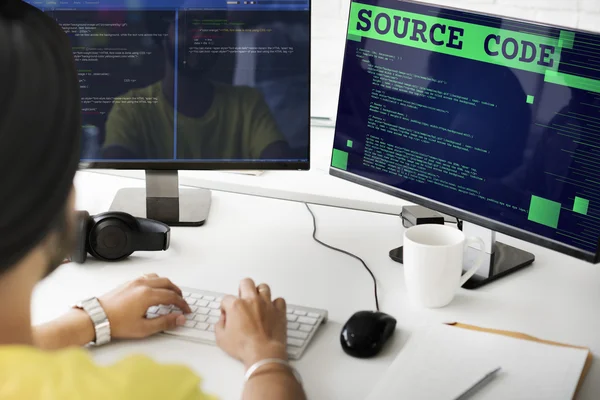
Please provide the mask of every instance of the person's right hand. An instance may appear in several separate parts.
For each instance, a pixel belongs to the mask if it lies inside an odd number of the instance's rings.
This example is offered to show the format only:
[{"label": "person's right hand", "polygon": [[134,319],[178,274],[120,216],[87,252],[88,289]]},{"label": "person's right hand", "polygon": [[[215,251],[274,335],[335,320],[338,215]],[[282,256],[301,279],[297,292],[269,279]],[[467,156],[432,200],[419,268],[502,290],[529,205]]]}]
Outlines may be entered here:
[{"label": "person's right hand", "polygon": [[261,283],[257,288],[251,279],[243,279],[239,288],[239,297],[229,296],[224,297],[221,303],[221,317],[215,329],[217,345],[231,356],[243,362],[247,369],[256,362],[266,358],[278,358],[287,360],[286,342],[287,336],[286,303],[281,297],[271,302],[271,292],[269,286]]}]

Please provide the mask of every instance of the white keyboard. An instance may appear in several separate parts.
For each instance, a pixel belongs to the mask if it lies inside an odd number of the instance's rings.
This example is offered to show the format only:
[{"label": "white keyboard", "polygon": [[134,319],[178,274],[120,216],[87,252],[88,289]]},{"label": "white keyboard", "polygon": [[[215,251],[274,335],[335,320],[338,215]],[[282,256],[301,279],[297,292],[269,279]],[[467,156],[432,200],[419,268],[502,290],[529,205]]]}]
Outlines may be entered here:
[{"label": "white keyboard", "polygon": [[[163,333],[181,338],[212,345],[216,343],[214,328],[220,317],[220,302],[226,294],[181,287],[184,298],[190,306],[193,313],[186,315],[187,320],[185,325]],[[318,309],[291,305],[287,304],[287,349],[290,359],[299,359],[313,338],[319,326],[327,321],[327,311]],[[151,306],[147,311],[146,318],[154,318],[174,312],[182,312],[179,308],[169,305]]]}]

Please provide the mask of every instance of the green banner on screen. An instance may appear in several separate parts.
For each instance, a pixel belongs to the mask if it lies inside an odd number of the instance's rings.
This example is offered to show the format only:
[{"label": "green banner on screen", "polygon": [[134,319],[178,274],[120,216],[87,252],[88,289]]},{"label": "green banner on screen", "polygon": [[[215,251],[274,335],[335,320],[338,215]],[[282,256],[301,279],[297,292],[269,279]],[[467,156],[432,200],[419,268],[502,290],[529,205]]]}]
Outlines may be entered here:
[{"label": "green banner on screen", "polygon": [[352,3],[348,35],[379,40],[445,54],[542,74],[549,70],[557,70],[560,59],[561,45],[572,43],[565,40],[518,32],[458,21],[362,4],[356,2]]},{"label": "green banner on screen", "polygon": [[347,38],[354,41],[361,41],[363,37],[469,59],[527,71],[544,75],[546,82],[593,92],[600,93],[600,80],[592,79],[558,72],[562,49],[573,49],[575,37],[574,32],[562,31],[559,38],[554,38],[502,29],[448,19],[374,6],[352,2]]}]

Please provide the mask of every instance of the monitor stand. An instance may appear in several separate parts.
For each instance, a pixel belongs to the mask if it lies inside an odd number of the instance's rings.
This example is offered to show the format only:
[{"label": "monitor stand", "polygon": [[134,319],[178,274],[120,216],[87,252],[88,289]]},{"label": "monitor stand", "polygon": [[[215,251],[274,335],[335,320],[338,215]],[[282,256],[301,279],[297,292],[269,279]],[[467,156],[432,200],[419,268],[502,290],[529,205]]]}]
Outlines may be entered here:
[{"label": "monitor stand", "polygon": [[[467,237],[473,236],[481,238],[485,245],[485,258],[483,264],[475,274],[462,287],[466,289],[476,289],[505,276],[517,271],[530,265],[534,262],[535,258],[533,254],[509,245],[496,241],[496,232],[464,221],[462,230]],[[466,266],[471,266],[476,262],[481,251],[477,248],[469,247],[466,252],[464,262]],[[402,263],[402,248],[398,248],[390,251],[390,257],[395,261]]]},{"label": "monitor stand", "polygon": [[146,170],[146,188],[125,188],[118,191],[109,211],[119,211],[128,213],[136,217],[147,218],[159,221],[172,226],[202,226],[207,220],[211,204],[211,190],[197,188],[191,189],[179,189],[178,171]]},{"label": "monitor stand", "polygon": [[[496,241],[496,232],[465,221],[464,220],[462,229],[464,234],[468,237],[473,236],[481,238],[485,245],[485,258],[483,264],[471,279],[466,282],[463,288],[468,289],[476,289],[500,278],[510,274],[530,265],[534,262],[535,258],[533,254],[509,245]],[[471,266],[476,262],[480,254],[479,248],[468,247],[465,257],[465,266]]]}]

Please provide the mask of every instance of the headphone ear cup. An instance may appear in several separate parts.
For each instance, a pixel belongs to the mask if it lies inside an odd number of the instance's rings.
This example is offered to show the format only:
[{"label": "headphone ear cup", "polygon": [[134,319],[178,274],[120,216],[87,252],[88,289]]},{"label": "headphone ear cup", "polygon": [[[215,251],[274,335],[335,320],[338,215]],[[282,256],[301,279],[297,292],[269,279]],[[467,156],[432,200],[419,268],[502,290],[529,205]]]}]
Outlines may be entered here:
[{"label": "headphone ear cup", "polygon": [[98,216],[94,217],[95,222],[90,231],[89,236],[89,251],[94,257],[103,261],[119,261],[126,258],[133,253],[132,232],[132,228],[117,215],[107,213],[100,217]]},{"label": "headphone ear cup", "polygon": [[86,211],[79,211],[76,213],[75,240],[73,252],[71,256],[71,260],[77,263],[82,264],[86,261],[87,257],[87,253],[88,245],[87,241],[88,237],[88,230],[90,222],[90,214]]}]

